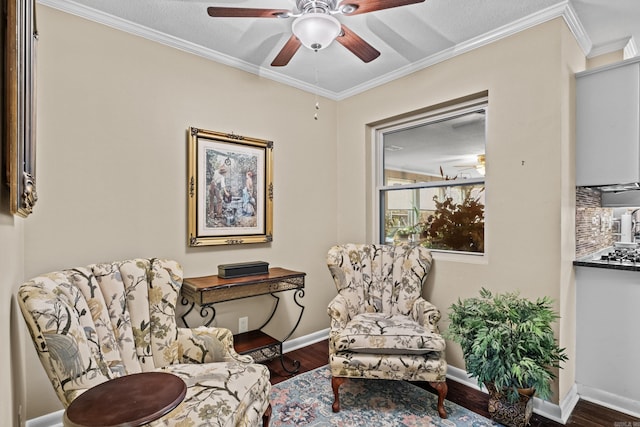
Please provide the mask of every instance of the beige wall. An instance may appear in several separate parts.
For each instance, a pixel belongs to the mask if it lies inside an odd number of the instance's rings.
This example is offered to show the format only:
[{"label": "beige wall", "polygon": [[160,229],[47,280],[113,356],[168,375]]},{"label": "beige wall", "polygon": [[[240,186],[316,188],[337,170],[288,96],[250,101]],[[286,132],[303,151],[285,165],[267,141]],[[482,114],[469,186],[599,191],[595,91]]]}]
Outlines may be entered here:
[{"label": "beige wall", "polygon": [[[320,121],[313,121],[313,95],[39,5],[38,150],[38,207],[24,225],[0,225],[0,237],[24,243],[24,272],[19,254],[6,289],[20,279],[56,269],[137,256],[160,256],[180,260],[187,276],[213,274],[220,263],[256,260],[307,272],[306,311],[295,337],[327,328],[326,304],[335,292],[324,261],[327,248],[336,242],[371,241],[371,188],[367,187],[371,145],[367,124],[473,93],[489,90],[487,165],[487,262],[474,264],[437,260],[425,295],[444,310],[458,297],[475,295],[481,285],[497,291],[519,289],[527,296],[551,295],[565,318],[558,328],[561,342],[573,353],[573,279],[571,273],[573,226],[573,150],[572,125],[573,73],[584,67],[584,59],[563,21],[558,19],[416,73],[408,77],[339,102],[323,100]],[[228,247],[186,247],[186,128],[192,126],[273,140],[275,161],[274,243]],[[23,357],[26,367],[27,419],[60,409],[28,338]],[[238,316],[249,315],[251,327],[259,326],[265,299],[223,304],[218,307],[218,324],[236,330]],[[285,300],[274,332],[282,331],[297,318],[297,306]],[[573,382],[573,361],[561,373],[559,396],[563,396]],[[450,345],[447,356],[452,366],[464,367],[456,345]],[[9,356],[0,353],[1,369],[10,369]],[[21,374],[13,382],[22,383]]]},{"label": "beige wall", "polygon": [[[3,391],[3,397],[0,401],[0,425],[18,425],[19,420],[25,421],[25,408],[21,406],[25,400],[23,371],[21,358],[22,354],[23,340],[21,333],[24,328],[17,312],[17,305],[13,296],[18,284],[23,280],[23,229],[24,221],[11,215],[3,208],[0,214],[0,273],[0,299],[2,306],[0,310],[0,342],[5,343],[0,349],[0,387]],[[8,202],[3,203],[3,207],[8,206]]]},{"label": "beige wall", "polygon": [[[349,182],[348,186],[340,186],[338,194],[338,242],[372,240],[371,214],[372,190],[367,182],[371,167],[371,147],[370,124],[467,95],[488,91],[486,203],[486,260],[482,263],[455,262],[437,256],[425,295],[445,312],[458,297],[474,296],[482,286],[496,291],[519,290],[527,297],[550,296],[556,300],[556,306],[564,318],[558,326],[561,342],[574,356],[574,306],[572,270],[574,225],[573,118],[573,73],[584,69],[584,56],[562,19],[557,19],[415,73],[409,76],[342,101],[338,104],[338,182]],[[559,396],[563,397],[574,382],[574,357],[561,373]],[[452,367],[465,368],[459,346],[449,343],[447,358]],[[446,315],[441,325],[446,328]]]},{"label": "beige wall", "polygon": [[589,69],[595,68],[624,60],[624,50],[619,50],[610,53],[597,56],[596,57],[588,58],[586,64],[586,68]]},{"label": "beige wall", "polygon": [[569,361],[559,373],[557,382],[560,399],[566,395],[575,384],[576,362],[576,294],[573,262],[576,251],[575,237],[576,221],[575,152],[575,73],[585,69],[585,57],[581,50],[577,48],[575,39],[570,32],[561,26],[557,68],[559,72],[558,88],[560,111],[560,139],[561,143],[559,160],[560,164],[559,206],[560,224],[560,253],[558,308],[560,315],[558,334],[560,347],[566,347]]},{"label": "beige wall", "polygon": [[[38,205],[25,226],[26,277],[62,268],[133,257],[167,257],[180,261],[187,277],[217,273],[217,264],[256,260],[307,272],[304,317],[294,337],[328,328],[327,303],[336,291],[325,264],[325,252],[336,240],[335,190],[336,186],[336,102],[321,99],[320,120],[314,120],[314,95],[64,13],[39,5],[38,144]],[[186,131],[189,126],[244,135],[274,141],[274,241],[270,244],[190,248],[186,247]],[[27,380],[29,418],[60,408],[32,348],[27,348],[28,367]],[[237,317],[248,315],[250,327],[256,327],[265,320],[271,297],[218,305],[217,324],[237,330]],[[297,318],[297,306],[285,294],[272,332],[283,338]]]}]

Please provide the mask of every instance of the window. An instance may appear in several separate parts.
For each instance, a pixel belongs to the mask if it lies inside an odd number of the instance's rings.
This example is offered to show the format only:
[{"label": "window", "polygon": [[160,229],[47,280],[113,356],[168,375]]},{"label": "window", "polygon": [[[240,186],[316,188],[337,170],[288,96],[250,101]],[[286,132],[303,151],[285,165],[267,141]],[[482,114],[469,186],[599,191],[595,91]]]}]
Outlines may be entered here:
[{"label": "window", "polygon": [[485,197],[485,154],[487,103],[484,99],[471,105],[451,108],[376,129],[377,169],[376,201],[379,221],[379,242],[384,243],[415,242],[437,251],[484,254]]}]

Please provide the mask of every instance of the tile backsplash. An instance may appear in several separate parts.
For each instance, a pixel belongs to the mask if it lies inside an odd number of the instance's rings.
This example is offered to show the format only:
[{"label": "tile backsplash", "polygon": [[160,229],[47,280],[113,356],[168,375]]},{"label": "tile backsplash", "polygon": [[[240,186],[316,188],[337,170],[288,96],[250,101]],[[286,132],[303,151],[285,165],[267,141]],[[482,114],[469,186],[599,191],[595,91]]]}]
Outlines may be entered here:
[{"label": "tile backsplash", "polygon": [[613,208],[601,208],[601,194],[598,190],[584,187],[576,187],[576,259],[612,246],[615,239],[614,238],[612,227],[613,221]]}]

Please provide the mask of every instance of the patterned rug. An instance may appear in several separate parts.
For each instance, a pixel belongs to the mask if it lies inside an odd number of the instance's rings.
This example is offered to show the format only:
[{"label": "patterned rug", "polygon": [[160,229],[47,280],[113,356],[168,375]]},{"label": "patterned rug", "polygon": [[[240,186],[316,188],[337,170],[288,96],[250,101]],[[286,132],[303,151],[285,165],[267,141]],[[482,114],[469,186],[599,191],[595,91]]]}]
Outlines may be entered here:
[{"label": "patterned rug", "polygon": [[453,426],[476,427],[501,426],[450,401],[444,401],[449,418],[442,420],[437,413],[437,396],[410,383],[402,381],[351,379],[346,381],[340,388],[341,411],[337,414],[332,412],[333,394],[331,389],[330,372],[328,365],[314,370],[304,373],[273,386],[270,397],[273,408],[271,427],[313,426],[376,427]]}]

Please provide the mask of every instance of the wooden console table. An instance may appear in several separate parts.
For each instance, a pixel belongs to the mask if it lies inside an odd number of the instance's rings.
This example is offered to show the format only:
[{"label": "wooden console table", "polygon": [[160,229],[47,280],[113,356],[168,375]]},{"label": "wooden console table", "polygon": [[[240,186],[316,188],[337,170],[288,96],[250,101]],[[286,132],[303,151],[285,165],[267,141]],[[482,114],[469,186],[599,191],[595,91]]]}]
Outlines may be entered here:
[{"label": "wooden console table", "polygon": [[181,403],[185,396],[187,388],[185,382],[177,376],[166,372],[147,372],[122,376],[102,383],[84,392],[71,402],[64,415],[63,425],[67,427],[134,427],[143,425],[160,418],[168,413]]},{"label": "wooden console table", "polygon": [[[181,291],[183,305],[191,305],[186,313],[182,315],[183,322],[188,327],[186,317],[194,308],[196,304],[200,306],[200,316],[205,319],[204,325],[209,327],[216,315],[214,304],[222,302],[269,294],[276,299],[273,309],[266,321],[256,330],[238,334],[234,336],[234,347],[239,354],[247,354],[252,356],[256,362],[261,362],[274,359],[279,357],[283,368],[290,373],[298,372],[300,362],[294,359],[292,370],[286,367],[283,360],[282,343],[290,337],[299,325],[305,307],[299,302],[298,298],[304,297],[304,280],[307,273],[277,268],[270,268],[268,274],[245,276],[234,278],[221,278],[216,275],[184,279]],[[275,339],[262,331],[273,318],[280,300],[276,293],[289,290],[295,290],[293,297],[295,303],[300,309],[299,316],[291,331],[282,339]]]}]

